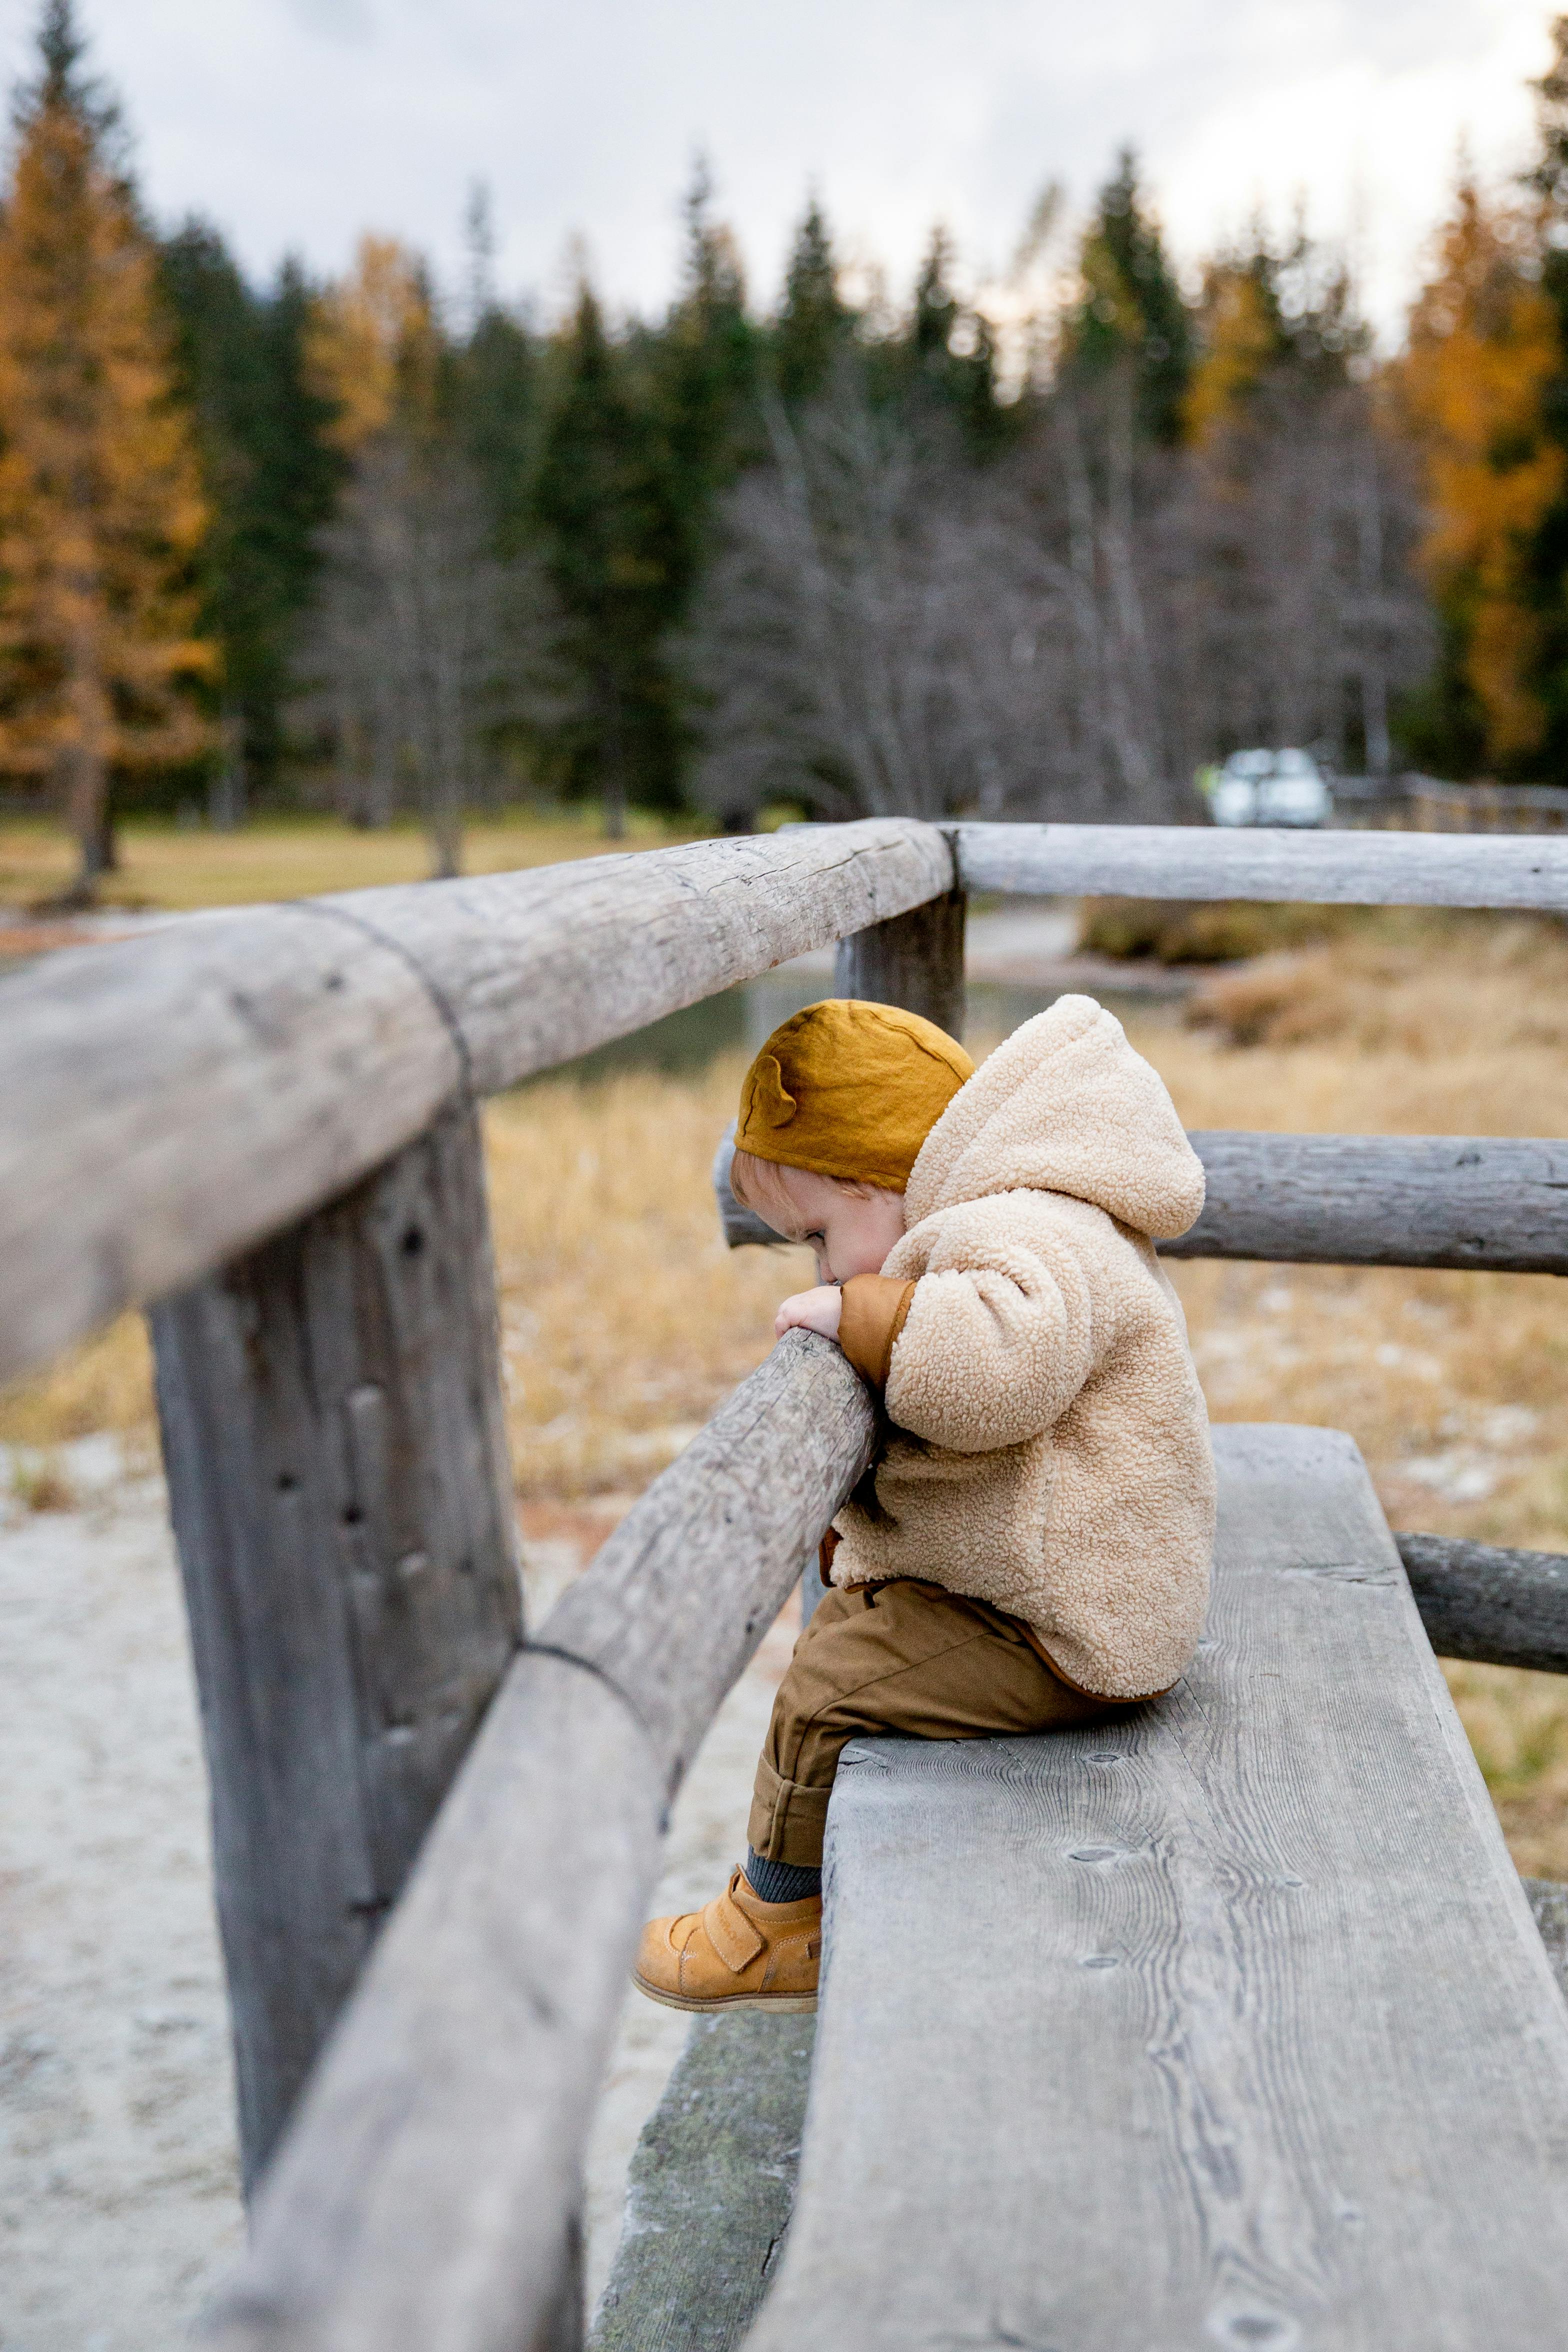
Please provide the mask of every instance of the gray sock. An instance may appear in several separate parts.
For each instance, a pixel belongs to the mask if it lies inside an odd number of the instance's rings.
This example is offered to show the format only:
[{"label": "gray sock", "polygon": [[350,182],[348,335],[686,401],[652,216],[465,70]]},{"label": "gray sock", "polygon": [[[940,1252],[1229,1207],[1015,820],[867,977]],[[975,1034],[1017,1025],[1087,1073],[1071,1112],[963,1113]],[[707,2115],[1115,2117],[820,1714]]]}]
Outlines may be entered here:
[{"label": "gray sock", "polygon": [[755,1895],[766,1904],[791,1903],[821,1894],[821,1867],[800,1866],[763,1858],[748,1847],[743,1874]]}]

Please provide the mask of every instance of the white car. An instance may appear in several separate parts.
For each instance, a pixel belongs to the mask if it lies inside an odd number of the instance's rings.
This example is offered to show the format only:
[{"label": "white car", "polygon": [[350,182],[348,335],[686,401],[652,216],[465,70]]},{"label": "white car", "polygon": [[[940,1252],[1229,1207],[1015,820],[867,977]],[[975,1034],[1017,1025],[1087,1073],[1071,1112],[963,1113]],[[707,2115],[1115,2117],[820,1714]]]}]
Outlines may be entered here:
[{"label": "white car", "polygon": [[1321,826],[1331,820],[1334,803],[1328,786],[1312,755],[1298,748],[1259,749],[1233,752],[1212,780],[1207,793],[1212,822],[1227,826]]}]

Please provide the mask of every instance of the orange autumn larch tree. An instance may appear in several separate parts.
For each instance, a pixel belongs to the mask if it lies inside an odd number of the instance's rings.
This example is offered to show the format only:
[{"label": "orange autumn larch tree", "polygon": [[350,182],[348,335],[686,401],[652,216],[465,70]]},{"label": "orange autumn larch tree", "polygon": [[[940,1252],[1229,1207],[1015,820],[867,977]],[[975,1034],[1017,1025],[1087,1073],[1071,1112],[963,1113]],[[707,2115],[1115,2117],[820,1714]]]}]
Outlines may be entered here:
[{"label": "orange autumn larch tree", "polygon": [[1424,456],[1429,517],[1422,561],[1444,616],[1457,667],[1477,713],[1479,757],[1495,772],[1517,771],[1542,741],[1546,713],[1535,683],[1542,633],[1528,572],[1533,535],[1563,487],[1564,451],[1544,428],[1543,401],[1561,362],[1554,311],[1537,283],[1531,222],[1523,208],[1489,202],[1467,176],[1439,242],[1436,268],[1412,312],[1408,351],[1394,370],[1399,404]]},{"label": "orange autumn larch tree", "polygon": [[81,48],[68,0],[48,0],[39,34],[40,74],[19,100],[11,179],[0,221],[0,771],[49,781],[58,793],[79,850],[79,896],[89,897],[107,858],[109,795],[114,775],[183,763],[207,749],[210,730],[192,688],[214,669],[215,651],[197,635],[194,563],[208,521],[189,418],[175,401],[152,247],[112,157],[113,118],[80,69]]},{"label": "orange autumn larch tree", "polygon": [[312,389],[332,410],[327,437],[352,458],[376,437],[412,419],[428,426],[437,400],[438,338],[429,291],[417,258],[396,239],[366,235],[360,239],[353,272],[317,296],[306,336],[306,365]]}]

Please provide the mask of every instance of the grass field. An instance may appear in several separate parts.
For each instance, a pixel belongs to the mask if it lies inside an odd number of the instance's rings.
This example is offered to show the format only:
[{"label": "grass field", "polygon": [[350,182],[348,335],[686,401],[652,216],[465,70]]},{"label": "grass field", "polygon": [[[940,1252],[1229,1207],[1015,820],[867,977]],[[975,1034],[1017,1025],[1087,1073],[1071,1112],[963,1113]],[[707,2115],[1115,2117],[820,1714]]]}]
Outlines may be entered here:
[{"label": "grass field", "polygon": [[[639,1490],[768,1348],[776,1298],[811,1277],[805,1253],[722,1251],[716,1235],[708,1171],[715,1137],[732,1108],[741,1064],[731,1057],[696,1079],[632,1073],[591,1085],[554,1079],[490,1105],[488,1132],[510,1429],[519,1490],[530,1503]],[[1393,1524],[1568,1551],[1568,1326],[1563,1286],[1551,1277],[1198,1264],[1173,1266],[1214,1418],[1295,1420],[1347,1428],[1363,1445]],[[1425,916],[1368,916],[1326,943],[1257,961],[1207,985],[1189,1011],[1141,1015],[1129,1031],[1163,1074],[1188,1126],[1336,1131],[1549,1135],[1568,1133],[1568,930],[1542,919]],[[1521,1868],[1568,1879],[1568,1679],[1459,1665],[1449,1677]],[[139,1323],[128,1318],[39,1380],[0,1400],[0,1437],[34,1447],[39,1502],[62,1499],[49,1453],[62,1439],[110,1426],[152,1453],[146,1351]]]},{"label": "grass field", "polygon": [[[430,871],[430,851],[424,833],[407,824],[372,833],[349,827],[333,818],[258,820],[239,832],[222,833],[148,820],[129,820],[120,828],[121,870],[105,877],[100,897],[104,906],[182,911],[216,905],[261,902],[426,878]],[[620,846],[647,846],[690,835],[635,815],[626,844],[607,844],[596,821],[589,815],[535,816],[519,814],[470,826],[465,836],[465,871],[483,874],[602,854]],[[74,871],[74,848],[58,828],[40,823],[0,823],[0,905],[20,909],[45,904],[63,891]]]}]

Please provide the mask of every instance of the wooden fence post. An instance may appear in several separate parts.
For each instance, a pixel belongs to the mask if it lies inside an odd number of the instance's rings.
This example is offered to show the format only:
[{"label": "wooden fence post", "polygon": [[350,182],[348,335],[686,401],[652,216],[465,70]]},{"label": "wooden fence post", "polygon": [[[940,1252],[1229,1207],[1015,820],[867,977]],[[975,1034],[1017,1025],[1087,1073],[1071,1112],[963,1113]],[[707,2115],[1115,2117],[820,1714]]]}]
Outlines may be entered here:
[{"label": "wooden fence post", "polygon": [[926,903],[841,940],[836,954],[835,994],[898,1005],[927,1017],[955,1038],[962,1039],[964,1023],[963,957],[966,896],[957,887]]},{"label": "wooden fence post", "polygon": [[339,1200],[151,1311],[163,1451],[189,1614],[211,1790],[217,1906],[230,1990],[245,2187],[253,2187],[521,1635],[515,1517],[500,1391],[496,1302],[478,1118],[465,1100]]},{"label": "wooden fence post", "polygon": [[[839,940],[836,955],[835,994],[900,1006],[923,1015],[961,1042],[965,1018],[964,957],[966,892],[956,887],[941,896]],[[823,1590],[816,1557],[804,1569],[800,1588],[802,1623],[808,1622]]]}]

